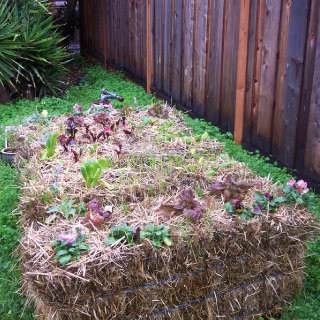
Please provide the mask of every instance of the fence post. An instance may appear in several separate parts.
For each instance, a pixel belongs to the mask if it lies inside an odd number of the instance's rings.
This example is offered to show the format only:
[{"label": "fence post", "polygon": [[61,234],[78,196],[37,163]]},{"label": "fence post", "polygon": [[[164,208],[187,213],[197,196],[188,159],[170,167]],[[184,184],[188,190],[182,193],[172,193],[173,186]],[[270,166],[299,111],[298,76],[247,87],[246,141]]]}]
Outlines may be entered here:
[{"label": "fence post", "polygon": [[250,6],[251,0],[241,0],[240,7],[239,39],[238,55],[237,72],[236,92],[235,111],[235,120],[234,135],[234,139],[237,144],[242,144],[244,121],[245,94],[246,86],[246,75],[247,59],[248,37],[249,28],[250,10]]},{"label": "fence post", "polygon": [[151,74],[152,70],[151,69],[152,63],[151,42],[152,31],[151,28],[151,0],[147,0],[146,15],[146,65],[147,63],[146,70],[146,92],[150,94],[151,82]]},{"label": "fence post", "polygon": [[103,8],[102,12],[103,14],[103,25],[104,31],[103,42],[103,46],[104,64],[104,68],[107,69],[107,32],[109,31],[107,27],[107,18],[108,20],[107,13],[107,8],[108,4],[107,1],[103,0],[102,2]]}]

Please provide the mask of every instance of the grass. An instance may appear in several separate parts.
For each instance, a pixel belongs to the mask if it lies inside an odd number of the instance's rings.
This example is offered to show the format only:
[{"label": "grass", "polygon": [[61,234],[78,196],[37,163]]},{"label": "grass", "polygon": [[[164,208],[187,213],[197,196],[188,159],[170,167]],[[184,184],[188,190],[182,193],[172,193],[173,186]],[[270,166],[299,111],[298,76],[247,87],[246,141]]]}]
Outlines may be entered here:
[{"label": "grass", "polygon": [[0,162],[0,231],[1,229],[0,244],[1,249],[0,258],[0,314],[2,320],[8,320],[19,319],[20,315],[23,314],[22,319],[27,320],[34,319],[32,307],[28,307],[24,309],[25,300],[19,294],[19,281],[20,277],[19,262],[17,258],[12,256],[12,253],[16,248],[19,242],[20,233],[17,227],[18,216],[10,215],[11,211],[15,209],[19,199],[18,175],[15,169]]},{"label": "grass", "polygon": [[[154,96],[146,94],[143,88],[125,80],[122,73],[107,73],[100,67],[94,66],[85,69],[86,74],[80,85],[69,89],[63,97],[48,97],[38,101],[19,100],[0,106],[0,121],[1,125],[0,136],[6,126],[20,123],[23,118],[36,112],[40,112],[45,109],[52,116],[68,112],[76,102],[85,108],[89,108],[92,101],[97,100],[100,96],[100,89],[104,87],[121,95],[125,98],[125,103],[133,104],[135,96],[138,105],[143,106],[154,100]],[[0,311],[1,319],[7,320],[18,319],[23,311],[22,320],[29,320],[34,319],[32,307],[23,308],[25,301],[19,294],[19,279],[20,275],[17,258],[10,256],[18,244],[20,235],[17,225],[17,217],[9,214],[16,208],[19,195],[19,179],[16,170],[0,162],[0,242],[1,246],[0,257]],[[192,119],[186,115],[185,120],[193,129],[196,136],[208,132],[210,136],[216,138],[225,145],[225,149],[234,160],[246,163],[254,173],[264,176],[269,176],[274,181],[284,183],[290,179],[291,175],[284,169],[278,167],[276,163],[270,163],[268,158],[262,156],[257,152],[249,152],[234,143],[231,134],[222,134],[219,129],[200,119]],[[293,304],[285,309],[281,319],[307,320],[320,319],[320,238],[309,246],[311,255],[306,259],[307,275],[303,292],[293,300]],[[308,208],[313,212],[320,213],[320,198],[310,192],[310,198],[314,203]],[[0,144],[4,144],[2,138]],[[120,104],[115,101],[115,105]],[[167,127],[162,129],[166,131]]]}]

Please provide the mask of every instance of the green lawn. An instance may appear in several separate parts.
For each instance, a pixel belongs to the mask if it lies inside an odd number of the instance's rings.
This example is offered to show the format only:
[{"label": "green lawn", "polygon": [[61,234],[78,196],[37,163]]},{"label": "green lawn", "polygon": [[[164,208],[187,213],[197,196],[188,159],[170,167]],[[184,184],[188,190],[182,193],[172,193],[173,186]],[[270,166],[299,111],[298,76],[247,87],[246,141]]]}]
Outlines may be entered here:
[{"label": "green lawn", "polygon": [[[77,103],[88,109],[92,101],[97,100],[100,96],[100,89],[104,87],[121,95],[125,98],[125,103],[133,104],[135,96],[138,105],[143,106],[154,100],[154,96],[146,94],[143,88],[125,80],[122,73],[107,73],[102,68],[95,66],[86,69],[86,74],[80,85],[72,88],[61,98],[45,98],[40,101],[19,100],[5,105],[0,105],[0,122],[2,126],[0,130],[1,145],[3,145],[3,134],[4,126],[20,123],[23,118],[32,114],[46,109],[50,115],[56,115],[70,111],[73,105]],[[18,217],[9,213],[17,207],[19,193],[19,178],[16,170],[0,162],[0,242],[1,246],[0,255],[0,318],[4,320],[14,320],[20,318],[24,320],[34,319],[32,307],[24,308],[25,299],[19,295],[19,259],[11,255],[17,246],[20,235],[17,225]],[[309,245],[311,254],[306,260],[307,274],[304,291],[294,299],[293,304],[283,314],[282,319],[309,320],[320,319],[320,238],[314,243]],[[190,118],[186,116],[186,120],[193,129],[195,134],[201,134],[206,131],[213,137],[224,143],[227,152],[236,160],[247,163],[254,172],[262,176],[270,176],[272,180],[284,183],[291,177],[285,170],[269,163],[267,158],[261,156],[257,153],[247,152],[234,143],[230,134],[223,134],[216,128],[202,120]],[[309,209],[320,214],[320,198],[310,193],[313,203]]]}]

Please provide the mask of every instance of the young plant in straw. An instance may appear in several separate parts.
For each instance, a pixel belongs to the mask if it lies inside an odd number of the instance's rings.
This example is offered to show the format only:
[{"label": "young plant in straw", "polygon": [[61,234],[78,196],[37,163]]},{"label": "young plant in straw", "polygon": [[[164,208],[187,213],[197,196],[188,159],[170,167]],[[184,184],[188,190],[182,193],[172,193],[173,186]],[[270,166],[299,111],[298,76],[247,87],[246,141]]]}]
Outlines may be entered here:
[{"label": "young plant in straw", "polygon": [[163,246],[163,244],[170,246],[172,245],[172,241],[170,237],[171,235],[171,230],[167,227],[163,225],[159,225],[147,224],[140,232],[140,238],[143,239],[147,238],[151,241],[152,245],[158,248],[164,247]]},{"label": "young plant in straw", "polygon": [[55,133],[53,134],[49,134],[49,135],[46,140],[45,146],[46,150],[45,149],[40,158],[45,159],[50,158],[54,155],[56,146],[57,144],[57,138],[59,135],[59,133]]},{"label": "young plant in straw", "polygon": [[81,233],[80,229],[78,227],[77,229],[67,234],[62,234],[57,237],[53,244],[53,247],[56,253],[54,259],[58,260],[61,265],[64,265],[73,260],[78,260],[81,258],[81,254],[87,252],[89,247],[85,243],[86,235]]},{"label": "young plant in straw", "polygon": [[99,181],[99,179],[104,169],[105,170],[108,166],[108,161],[104,159],[85,159],[82,163],[82,165],[80,169],[80,171],[85,181],[87,187],[89,188],[93,187],[97,185]]},{"label": "young plant in straw", "polygon": [[117,226],[113,226],[110,228],[110,232],[108,236],[105,240],[104,243],[107,245],[112,245],[116,243],[122,243],[133,244],[135,240],[138,240],[139,236],[140,228],[137,228],[135,231],[133,227],[127,225],[126,223],[123,223]]}]

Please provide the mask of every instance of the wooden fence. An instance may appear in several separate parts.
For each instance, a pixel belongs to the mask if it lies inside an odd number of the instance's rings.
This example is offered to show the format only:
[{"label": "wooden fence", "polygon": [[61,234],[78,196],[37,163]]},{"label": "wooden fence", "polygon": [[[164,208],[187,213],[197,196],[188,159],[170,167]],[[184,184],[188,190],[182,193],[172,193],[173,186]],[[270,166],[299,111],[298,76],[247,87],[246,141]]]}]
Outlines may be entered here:
[{"label": "wooden fence", "polygon": [[98,59],[105,65],[124,70],[139,79],[154,90],[198,116],[205,118],[225,131],[234,132],[235,140],[250,148],[258,148],[264,153],[272,156],[284,164],[315,180],[320,181],[320,17],[320,0],[98,0],[80,1],[82,28],[82,52]]}]

